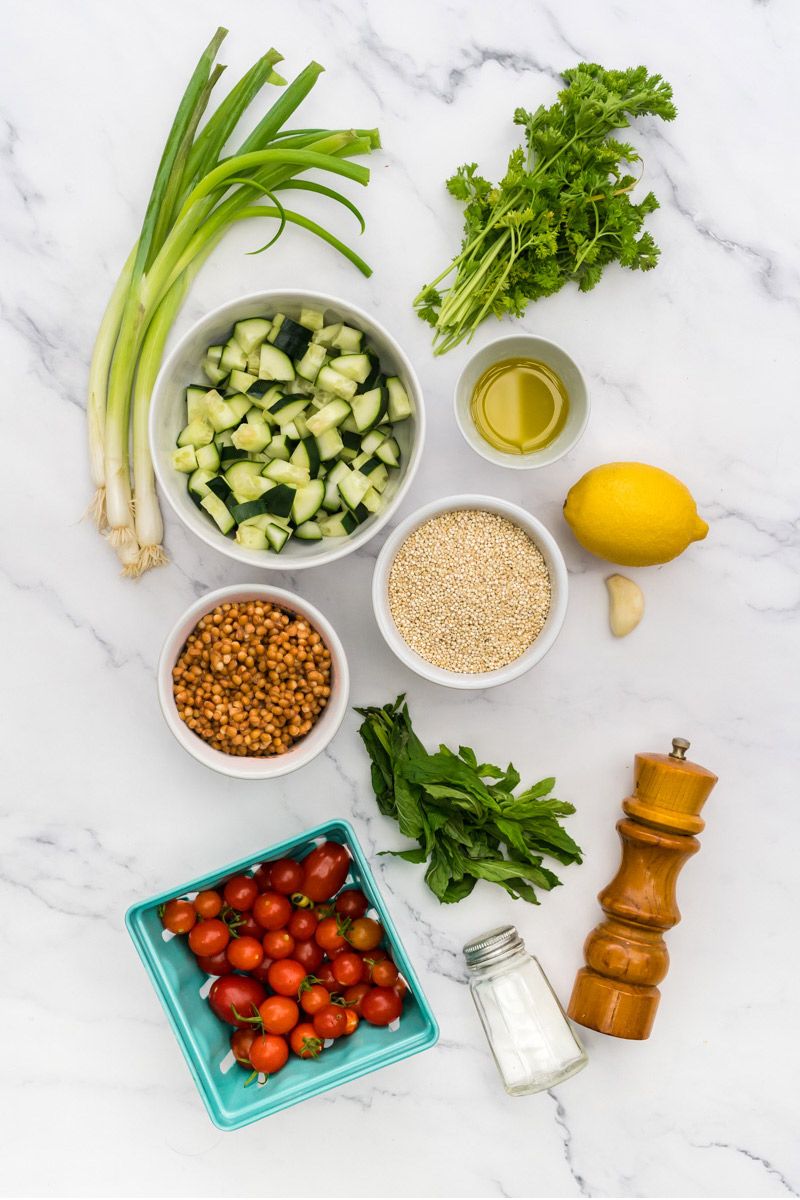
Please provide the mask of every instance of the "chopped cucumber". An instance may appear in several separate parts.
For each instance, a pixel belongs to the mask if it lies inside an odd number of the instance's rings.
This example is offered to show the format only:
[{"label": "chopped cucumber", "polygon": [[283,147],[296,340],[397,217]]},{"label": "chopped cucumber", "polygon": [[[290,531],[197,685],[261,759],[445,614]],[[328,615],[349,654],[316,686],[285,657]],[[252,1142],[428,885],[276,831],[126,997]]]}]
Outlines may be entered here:
[{"label": "chopped cucumber", "polygon": [[198,466],[195,447],[193,444],[186,444],[172,453],[171,460],[173,467],[180,472],[189,474],[195,471]]},{"label": "chopped cucumber", "polygon": [[261,347],[260,354],[259,377],[262,379],[284,381],[292,381],[295,377],[295,369],[289,356],[280,349],[265,342]]}]

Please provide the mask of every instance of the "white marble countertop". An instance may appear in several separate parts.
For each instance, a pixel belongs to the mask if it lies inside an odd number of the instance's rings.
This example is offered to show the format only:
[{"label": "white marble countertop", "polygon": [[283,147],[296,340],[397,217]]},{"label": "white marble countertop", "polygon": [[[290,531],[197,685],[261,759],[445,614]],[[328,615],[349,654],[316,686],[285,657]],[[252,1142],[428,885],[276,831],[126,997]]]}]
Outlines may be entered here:
[{"label": "white marble countertop", "polygon": [[[778,1196],[800,1192],[798,1116],[796,772],[798,583],[798,113],[800,36],[792,3],[590,0],[567,4],[300,0],[287,4],[141,1],[123,5],[33,0],[8,12],[0,55],[4,517],[0,528],[4,699],[0,864],[2,907],[2,1192],[21,1195]],[[223,56],[234,78],[270,43],[283,50],[290,73],[314,56],[329,68],[304,108],[302,124],[380,125],[384,145],[362,203],[369,226],[358,247],[376,269],[368,282],[325,247],[293,231],[263,257],[245,257],[255,231],[234,231],[200,275],[176,329],[240,291],[305,284],[346,296],[377,313],[412,355],[426,392],[430,436],[421,470],[401,513],[443,494],[478,489],[522,503],[546,522],[564,550],[571,575],[570,609],[559,643],[533,673],[501,689],[468,696],[426,685],[391,657],[372,619],[367,589],[381,537],[346,562],[298,575],[269,575],[318,604],[336,624],[351,659],[353,703],[383,703],[405,689],[422,738],[474,744],[488,760],[514,760],[526,780],[554,773],[587,857],[537,909],[480,886],[468,901],[443,909],[424,889],[419,867],[374,856],[374,868],[443,1028],[438,1048],[230,1136],[212,1127],[122,922],[130,903],[339,814],[353,821],[368,853],[401,842],[376,810],[353,714],[327,753],[302,772],[267,787],[222,779],[190,760],[171,738],[155,703],[154,664],[167,627],[205,589],[251,577],[168,522],[170,566],[133,584],[120,580],[109,549],[80,515],[87,500],[83,403],[89,353],[101,310],[140,220],[157,156],[185,77],[219,19],[232,28]],[[558,71],[585,57],[615,67],[643,62],[672,81],[680,118],[670,126],[646,122],[632,134],[663,207],[648,222],[664,252],[659,269],[644,276],[613,269],[589,297],[570,288],[531,309],[519,327],[561,340],[586,367],[594,405],[589,431],[570,457],[539,473],[505,473],[474,456],[455,431],[450,395],[466,350],[435,361],[409,300],[458,245],[461,213],[442,186],[452,167],[475,158],[495,176],[514,142],[513,108],[553,101]],[[551,1094],[513,1100],[503,1093],[465,986],[460,948],[467,935],[514,920],[565,1000],[598,909],[594,896],[617,866],[615,823],[637,750],[665,749],[674,733],[690,737],[695,758],[719,774],[700,851],[678,886],[684,919],[668,938],[673,961],[652,1040],[632,1045],[586,1033],[589,1069]],[[632,638],[616,643],[606,629],[605,565],[580,552],[559,514],[566,489],[591,465],[626,457],[670,468],[692,488],[712,532],[672,565],[636,573],[647,593],[647,619]],[[477,344],[507,330],[486,323]],[[336,230],[351,235],[347,214],[335,214]]]}]

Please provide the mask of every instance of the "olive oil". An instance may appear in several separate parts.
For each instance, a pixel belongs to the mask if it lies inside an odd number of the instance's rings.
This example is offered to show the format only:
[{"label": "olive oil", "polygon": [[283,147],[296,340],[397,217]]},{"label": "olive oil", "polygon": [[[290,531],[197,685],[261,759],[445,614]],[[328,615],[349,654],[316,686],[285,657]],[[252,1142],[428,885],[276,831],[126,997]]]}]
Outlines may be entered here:
[{"label": "olive oil", "polygon": [[478,432],[495,449],[512,454],[528,454],[549,446],[561,432],[566,422],[569,410],[568,394],[560,377],[545,363],[527,358],[511,358],[494,364],[484,372],[476,384],[471,401],[471,416]]}]

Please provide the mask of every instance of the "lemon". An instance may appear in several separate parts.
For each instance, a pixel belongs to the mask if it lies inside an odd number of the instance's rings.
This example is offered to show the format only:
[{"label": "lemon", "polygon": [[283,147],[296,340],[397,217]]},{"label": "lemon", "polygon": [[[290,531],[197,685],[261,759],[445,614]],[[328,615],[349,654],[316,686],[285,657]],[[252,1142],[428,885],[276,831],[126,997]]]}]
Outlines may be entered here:
[{"label": "lemon", "polygon": [[586,473],[569,491],[564,507],[564,515],[579,543],[587,550],[599,557],[615,563],[630,566],[645,566],[665,563],[680,555],[690,543],[706,538],[709,526],[698,515],[694,499],[684,484],[664,470],[643,463],[619,462],[599,466]]}]

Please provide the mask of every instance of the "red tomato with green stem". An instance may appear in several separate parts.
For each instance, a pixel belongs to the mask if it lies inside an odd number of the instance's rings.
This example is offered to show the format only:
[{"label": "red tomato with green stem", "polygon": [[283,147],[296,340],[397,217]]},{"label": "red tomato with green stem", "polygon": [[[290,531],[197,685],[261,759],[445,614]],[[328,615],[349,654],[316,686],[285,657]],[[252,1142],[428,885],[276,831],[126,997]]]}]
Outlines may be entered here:
[{"label": "red tomato with green stem", "polygon": [[233,910],[229,910],[222,916],[234,937],[254,937],[260,940],[264,931],[255,919],[252,912],[244,913],[239,913]]},{"label": "red tomato with green stem", "polygon": [[241,1028],[247,1028],[252,1017],[258,1015],[258,1007],[266,997],[265,987],[256,980],[249,976],[231,974],[217,979],[211,988],[208,998],[210,1006],[217,1017],[228,1024]]},{"label": "red tomato with green stem", "polygon": [[298,890],[306,897],[316,903],[330,899],[342,888],[350,868],[350,857],[346,847],[334,842],[327,842],[315,848],[302,862],[303,874],[302,886]]},{"label": "red tomato with green stem", "polygon": [[196,923],[197,913],[192,903],[184,899],[172,899],[163,906],[161,917],[163,928],[176,935],[182,935],[190,932]]},{"label": "red tomato with green stem", "polygon": [[258,1030],[251,1028],[243,1028],[234,1030],[231,1036],[231,1049],[237,1062],[244,1066],[252,1069],[252,1065],[249,1057],[249,1052],[253,1042],[258,1036]]},{"label": "red tomato with green stem", "polygon": [[289,1033],[298,1023],[300,1018],[300,1010],[296,1001],[286,996],[276,995],[266,998],[259,1007],[259,1013],[265,1031],[272,1034],[284,1035]]},{"label": "red tomato with green stem", "polygon": [[283,1068],[288,1060],[289,1052],[288,1044],[283,1037],[267,1033],[257,1036],[250,1047],[249,1055],[252,1066],[255,1071],[269,1075],[274,1074]]},{"label": "red tomato with green stem", "polygon": [[400,1017],[402,1010],[402,1001],[396,992],[390,988],[375,987],[366,993],[361,1002],[361,1014],[366,1021],[375,1026],[387,1026]]},{"label": "red tomato with green stem", "polygon": [[376,962],[373,966],[371,974],[371,980],[376,987],[393,987],[397,981],[398,977],[398,970],[395,964],[387,959]]},{"label": "red tomato with green stem", "polygon": [[348,931],[348,923],[346,918],[331,916],[320,921],[315,933],[315,939],[317,943],[326,953],[330,954],[347,948],[348,944],[346,935]]},{"label": "red tomato with green stem", "polygon": [[320,984],[314,982],[300,992],[300,1005],[304,1012],[310,1016],[314,1015],[330,1003],[330,994],[326,988]]},{"label": "red tomato with green stem", "polygon": [[336,898],[334,907],[336,912],[353,920],[364,916],[369,906],[369,901],[360,889],[348,889],[341,892]]},{"label": "red tomato with green stem", "polygon": [[361,1016],[361,1002],[364,996],[370,989],[369,983],[361,982],[347,988],[343,994],[343,998],[346,1004],[351,1007]]},{"label": "red tomato with green stem", "polygon": [[207,957],[215,955],[225,949],[230,939],[230,932],[225,923],[217,918],[198,922],[190,931],[188,940],[190,949],[199,957]]},{"label": "red tomato with green stem", "polygon": [[237,875],[228,880],[223,889],[223,897],[225,902],[229,907],[241,912],[248,911],[253,908],[254,903],[259,893],[259,887],[254,878],[243,875]]},{"label": "red tomato with green stem", "polygon": [[306,977],[306,972],[303,966],[295,960],[285,959],[272,963],[268,973],[268,984],[279,995],[293,997],[297,995],[301,985]]},{"label": "red tomato with green stem", "polygon": [[258,896],[253,907],[253,915],[255,919],[262,928],[268,930],[277,930],[286,926],[292,914],[291,904],[286,897],[273,891],[268,891]]},{"label": "red tomato with green stem", "polygon": [[290,1043],[292,1051],[300,1058],[307,1059],[318,1057],[323,1048],[323,1040],[317,1035],[313,1025],[309,1021],[295,1026],[290,1035]]},{"label": "red tomato with green stem", "polygon": [[271,865],[270,880],[272,890],[287,896],[300,891],[304,878],[304,867],[298,862],[287,857],[276,861]]},{"label": "red tomato with green stem", "polygon": [[284,929],[265,932],[263,936],[263,951],[274,960],[290,958],[295,948],[295,939]]}]

